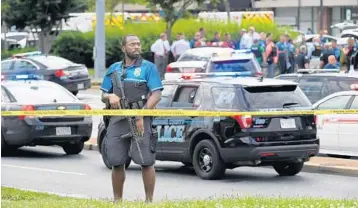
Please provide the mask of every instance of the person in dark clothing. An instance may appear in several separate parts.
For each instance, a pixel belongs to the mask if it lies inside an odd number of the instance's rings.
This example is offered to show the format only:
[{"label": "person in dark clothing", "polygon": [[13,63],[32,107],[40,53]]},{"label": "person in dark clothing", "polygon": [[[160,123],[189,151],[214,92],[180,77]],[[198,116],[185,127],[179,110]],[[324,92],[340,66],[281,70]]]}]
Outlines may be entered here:
[{"label": "person in dark clothing", "polygon": [[307,56],[307,50],[305,46],[304,45],[300,47],[300,51],[298,55],[297,54],[295,62],[297,65],[297,69],[307,69],[309,66],[309,60]]},{"label": "person in dark clothing", "polygon": [[330,55],[328,58],[328,63],[322,68],[325,69],[340,69],[340,67],[338,63],[337,62],[335,55]]},{"label": "person in dark clothing", "polygon": [[350,38],[349,40],[348,38],[348,45],[347,47],[343,49],[343,53],[346,55],[347,71],[348,72],[349,72],[351,65],[351,58],[354,53],[358,50],[355,46],[355,44],[354,39]]},{"label": "person in dark clothing", "polygon": [[328,47],[330,47],[329,43],[325,43],[324,48],[324,49],[320,58],[321,63],[320,66],[321,69],[325,67],[324,66],[328,64],[328,56],[329,58],[332,54],[333,55],[335,59],[335,54],[333,50]]}]

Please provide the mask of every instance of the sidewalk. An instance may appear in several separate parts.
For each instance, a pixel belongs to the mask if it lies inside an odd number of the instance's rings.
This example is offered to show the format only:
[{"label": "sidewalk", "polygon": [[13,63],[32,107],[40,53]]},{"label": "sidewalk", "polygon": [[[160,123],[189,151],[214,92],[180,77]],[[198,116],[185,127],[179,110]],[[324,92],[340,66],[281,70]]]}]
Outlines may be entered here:
[{"label": "sidewalk", "polygon": [[[318,156],[311,158],[311,160],[310,161],[305,163],[305,165],[303,169],[304,172],[319,173],[325,173],[341,175],[352,176],[358,177],[358,160],[350,159],[345,159],[335,158],[329,157]],[[91,138],[85,145],[85,149],[88,150],[93,150],[98,151],[97,140],[97,138]]]}]

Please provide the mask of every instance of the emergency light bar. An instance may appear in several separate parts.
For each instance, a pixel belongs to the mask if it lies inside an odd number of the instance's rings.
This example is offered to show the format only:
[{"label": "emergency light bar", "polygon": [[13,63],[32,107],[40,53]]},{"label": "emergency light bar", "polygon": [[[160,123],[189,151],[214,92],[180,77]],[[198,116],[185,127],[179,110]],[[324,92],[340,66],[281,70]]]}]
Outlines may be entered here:
[{"label": "emergency light bar", "polygon": [[340,71],[340,69],[299,69],[298,68],[297,73],[301,73],[305,74],[310,73],[339,73]]},{"label": "emergency light bar", "polygon": [[244,72],[230,72],[212,73],[198,73],[186,74],[182,74],[181,78],[186,80],[198,78],[204,78],[221,77],[243,77],[252,76],[252,72],[248,71]]},{"label": "emergency light bar", "polygon": [[252,53],[252,50],[250,49],[237,49],[239,50],[234,50],[235,55],[236,54],[245,53]]},{"label": "emergency light bar", "polygon": [[23,53],[15,54],[11,57],[16,58],[21,58],[26,57],[39,55],[43,55],[41,51],[33,51],[35,52],[31,52]]},{"label": "emergency light bar", "polygon": [[14,75],[10,77],[10,80],[16,81],[21,80],[39,80],[40,78],[40,76],[35,74],[17,74],[19,75]]}]

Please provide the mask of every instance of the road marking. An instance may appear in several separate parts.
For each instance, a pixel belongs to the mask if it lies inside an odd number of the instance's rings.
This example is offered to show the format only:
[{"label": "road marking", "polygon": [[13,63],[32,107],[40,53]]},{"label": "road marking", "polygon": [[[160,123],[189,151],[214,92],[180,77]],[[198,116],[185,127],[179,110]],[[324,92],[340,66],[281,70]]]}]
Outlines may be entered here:
[{"label": "road marking", "polygon": [[70,172],[57,170],[47,169],[37,168],[33,167],[19,166],[6,164],[2,164],[2,166],[14,168],[18,168],[32,170],[43,171],[57,173],[62,173],[66,174],[79,175],[83,176],[86,175],[86,174],[74,172]]}]

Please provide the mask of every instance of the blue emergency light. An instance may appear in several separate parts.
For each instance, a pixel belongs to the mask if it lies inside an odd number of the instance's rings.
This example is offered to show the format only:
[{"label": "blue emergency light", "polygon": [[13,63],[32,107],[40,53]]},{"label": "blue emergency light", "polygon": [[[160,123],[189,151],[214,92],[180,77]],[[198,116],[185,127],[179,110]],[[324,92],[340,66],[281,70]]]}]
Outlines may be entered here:
[{"label": "blue emergency light", "polygon": [[42,78],[38,75],[34,74],[19,74],[15,75],[11,75],[10,77],[10,80],[16,81],[25,80],[25,81],[28,80],[39,80]]},{"label": "blue emergency light", "polygon": [[246,72],[229,72],[211,73],[198,73],[188,74],[184,74],[180,77],[183,79],[187,79],[204,78],[222,77],[243,77],[252,76],[252,72],[248,71],[244,71]]},{"label": "blue emergency light", "polygon": [[239,50],[234,50],[235,55],[236,54],[245,53],[252,53],[252,50],[250,49],[237,49]]}]

